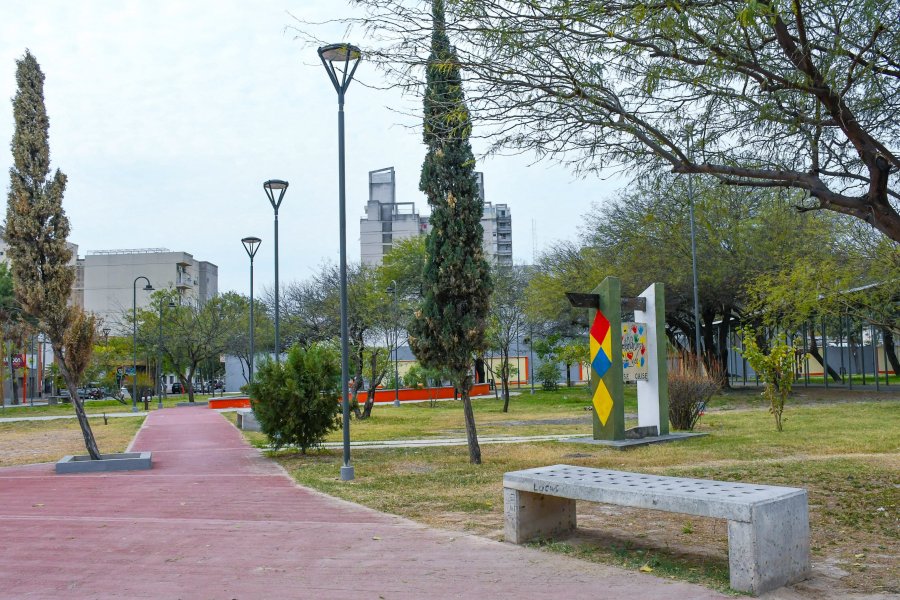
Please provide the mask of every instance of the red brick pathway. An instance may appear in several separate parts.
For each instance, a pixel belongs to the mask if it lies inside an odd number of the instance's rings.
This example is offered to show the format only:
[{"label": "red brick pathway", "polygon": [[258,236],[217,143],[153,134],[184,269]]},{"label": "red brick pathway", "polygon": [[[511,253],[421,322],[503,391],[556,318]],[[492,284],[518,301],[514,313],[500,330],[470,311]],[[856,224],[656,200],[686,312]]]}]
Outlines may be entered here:
[{"label": "red brick pathway", "polygon": [[275,465],[246,444],[239,432],[218,413],[201,408],[173,408],[151,413],[132,448],[153,451],[154,468],[150,471],[92,475],[54,475],[52,464],[0,469],[0,598],[286,599],[290,598],[405,599],[474,598],[633,599],[705,599],[721,597],[703,588],[457,533],[435,530],[298,487]]}]

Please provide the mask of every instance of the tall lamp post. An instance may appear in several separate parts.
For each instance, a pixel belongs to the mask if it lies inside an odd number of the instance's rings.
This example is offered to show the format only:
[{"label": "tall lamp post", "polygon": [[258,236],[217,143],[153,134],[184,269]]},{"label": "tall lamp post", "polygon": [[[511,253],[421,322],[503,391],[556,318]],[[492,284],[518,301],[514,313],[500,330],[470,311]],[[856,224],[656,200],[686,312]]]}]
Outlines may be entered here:
[{"label": "tall lamp post", "polygon": [[[255,346],[254,343],[254,278],[253,263],[255,255],[261,243],[261,239],[257,237],[244,237],[241,241],[250,259],[250,296],[249,335],[248,382],[252,383],[253,379],[254,361]],[[276,295],[277,293],[277,282],[276,284]]]},{"label": "tall lamp post", "polygon": [[346,224],[344,121],[344,100],[347,89],[359,64],[362,52],[355,46],[346,43],[328,45],[318,48],[318,54],[338,95],[339,194],[340,283],[341,317],[341,357],[342,377],[341,381],[343,412],[343,464],[340,471],[341,480],[345,481],[354,479],[354,469],[350,463],[349,406],[349,392],[348,388],[349,368],[347,285]]},{"label": "tall lamp post", "polygon": [[[163,387],[162,356],[163,334],[162,326],[163,318],[163,305],[164,299],[160,297],[159,311],[158,334],[157,370],[156,377],[156,383],[158,390],[158,409],[163,409],[162,391]],[[167,305],[170,308],[175,308],[175,302],[170,299]]]},{"label": "tall lamp post", "polygon": [[533,340],[534,336],[533,331],[533,324],[529,323],[529,339],[528,343],[529,349],[529,363],[530,371],[529,375],[530,387],[530,394],[535,394],[534,377],[533,345]]},{"label": "tall lamp post", "polygon": [[[690,233],[691,245],[693,291],[693,313],[695,332],[695,350],[699,367],[702,363],[702,356],[700,343],[701,337],[700,331],[698,277],[695,222],[694,211],[693,178],[689,172],[687,179],[689,206]],[[687,132],[687,148],[689,159],[693,161],[692,134],[692,127],[689,126]]]},{"label": "tall lamp post", "polygon": [[[279,275],[278,232],[278,211],[289,184],[287,181],[277,180],[267,180],[263,185],[266,194],[274,210],[274,264],[275,272],[274,277],[275,281],[274,285],[275,289],[274,323],[275,355],[276,362],[279,363],[281,350],[280,341],[280,326]],[[278,193],[277,199],[274,195]],[[252,265],[252,255],[251,257],[251,267]]]},{"label": "tall lamp post", "polygon": [[394,325],[393,329],[394,337],[394,349],[395,383],[395,394],[394,407],[400,407],[399,394],[398,354],[399,348],[399,333],[397,323],[398,316],[397,315],[397,284],[395,280],[392,280],[388,290],[389,293],[393,292],[393,309]]},{"label": "tall lamp post", "polygon": [[147,282],[143,290],[148,291],[153,291],[154,289],[149,280],[146,276],[137,276],[133,282],[133,369],[132,404],[132,412],[138,412],[136,401],[137,389],[137,381],[136,358],[137,353],[136,338],[136,285],[138,281],[142,279]]}]

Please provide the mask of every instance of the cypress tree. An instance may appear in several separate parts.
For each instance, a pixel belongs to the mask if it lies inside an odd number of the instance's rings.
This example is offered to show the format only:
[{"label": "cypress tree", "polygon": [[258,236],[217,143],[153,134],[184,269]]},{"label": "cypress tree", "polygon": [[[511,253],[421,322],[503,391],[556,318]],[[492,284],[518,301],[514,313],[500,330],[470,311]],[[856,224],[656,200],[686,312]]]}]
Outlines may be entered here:
[{"label": "cypress tree", "polygon": [[88,363],[95,334],[94,318],[68,303],[75,277],[72,253],[65,242],[71,226],[61,205],[67,178],[58,168],[50,179],[49,124],[43,97],[44,76],[38,63],[29,50],[17,63],[17,92],[13,100],[15,129],[11,145],[14,161],[11,168],[5,233],[16,297],[24,313],[32,318],[49,337],[54,353],[54,359],[67,385],[83,435],[87,450],[92,459],[100,459],[100,454],[82,403],[77,393],[78,382]]},{"label": "cypress tree", "polygon": [[426,195],[432,210],[430,219],[431,229],[426,241],[423,300],[410,329],[410,345],[418,360],[428,368],[446,368],[463,401],[470,461],[480,465],[481,457],[470,397],[473,355],[485,346],[485,331],[491,285],[488,265],[483,255],[481,218],[484,209],[474,173],[475,162],[470,143],[471,119],[465,103],[458,59],[446,33],[443,0],[432,0],[433,25],[430,56],[427,64],[423,127],[427,153],[423,163],[419,187]]}]

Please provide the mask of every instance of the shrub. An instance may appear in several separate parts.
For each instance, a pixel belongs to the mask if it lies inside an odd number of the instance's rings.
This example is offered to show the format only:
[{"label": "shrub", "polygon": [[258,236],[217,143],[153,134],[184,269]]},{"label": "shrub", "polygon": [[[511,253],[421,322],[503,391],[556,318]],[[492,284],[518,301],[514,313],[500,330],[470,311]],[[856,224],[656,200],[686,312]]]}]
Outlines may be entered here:
[{"label": "shrub", "polygon": [[417,363],[412,364],[402,377],[405,387],[414,389],[427,386],[427,380],[425,371],[423,367]]},{"label": "shrub", "polygon": [[668,375],[669,420],[674,428],[680,430],[692,430],[701,416],[704,408],[709,400],[721,387],[721,378],[718,372],[705,373],[696,356],[688,353],[682,353],[678,368],[670,371]]},{"label": "shrub", "polygon": [[550,391],[557,390],[559,386],[559,370],[557,364],[554,362],[548,361],[541,364],[536,373],[536,378],[541,384],[543,390]]},{"label": "shrub", "polygon": [[306,348],[295,346],[289,352],[283,365],[271,361],[261,365],[248,389],[254,412],[262,430],[268,437],[275,449],[290,445],[298,446],[304,454],[308,448],[320,445],[327,434],[338,426],[340,407],[340,358],[335,348],[322,344],[314,344]]},{"label": "shrub", "polygon": [[783,421],[782,416],[786,399],[791,392],[795,376],[794,367],[796,356],[794,348],[788,344],[786,335],[775,336],[769,343],[769,352],[767,353],[759,345],[756,332],[750,328],[738,330],[743,342],[743,355],[765,385],[763,394],[769,403],[769,412],[774,415],[777,431],[783,431]]}]

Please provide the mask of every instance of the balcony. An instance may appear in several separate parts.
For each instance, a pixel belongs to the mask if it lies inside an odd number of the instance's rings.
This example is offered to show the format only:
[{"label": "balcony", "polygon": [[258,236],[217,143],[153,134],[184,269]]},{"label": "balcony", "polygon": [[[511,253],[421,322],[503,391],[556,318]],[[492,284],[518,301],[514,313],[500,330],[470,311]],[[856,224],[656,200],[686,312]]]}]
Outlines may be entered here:
[{"label": "balcony", "polygon": [[185,289],[193,287],[196,283],[194,278],[187,274],[183,273],[178,273],[175,284],[177,288]]}]

